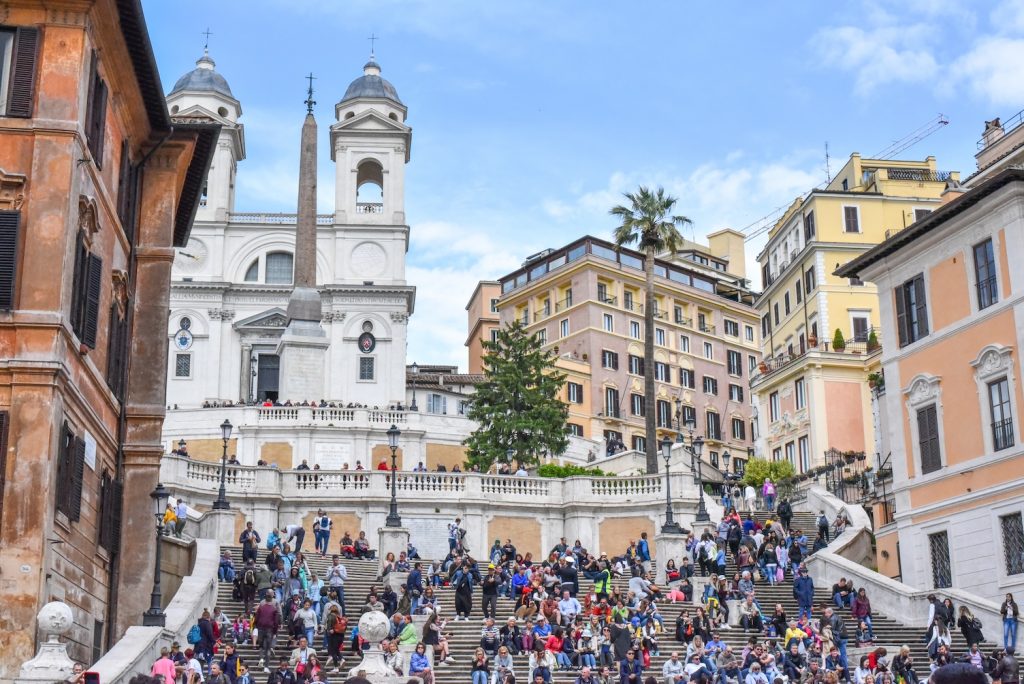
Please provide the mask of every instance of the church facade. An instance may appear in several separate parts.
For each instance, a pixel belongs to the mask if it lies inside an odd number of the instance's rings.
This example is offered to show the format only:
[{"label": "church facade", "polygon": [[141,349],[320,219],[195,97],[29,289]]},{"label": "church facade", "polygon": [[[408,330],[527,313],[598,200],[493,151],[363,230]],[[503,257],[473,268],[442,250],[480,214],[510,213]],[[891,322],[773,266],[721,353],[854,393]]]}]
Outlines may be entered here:
[{"label": "church facade", "polygon": [[240,104],[208,55],[202,56],[195,70],[180,78],[167,98],[173,116],[204,115],[219,121],[223,127],[188,245],[178,250],[174,261],[169,321],[168,404],[186,408],[208,403],[241,403],[327,401],[385,407],[405,403],[406,330],[415,302],[415,288],[406,282],[405,261],[409,234],[404,205],[404,168],[410,157],[411,129],[406,123],[407,109],[372,58],[335,107],[335,120],[330,129],[331,157],[336,164],[335,213],[316,215],[316,282],[322,298],[322,324],[328,340],[322,396],[283,396],[278,346],[287,323],[286,310],[294,278],[296,214],[236,212],[234,205],[236,173],[245,156],[245,134]]}]

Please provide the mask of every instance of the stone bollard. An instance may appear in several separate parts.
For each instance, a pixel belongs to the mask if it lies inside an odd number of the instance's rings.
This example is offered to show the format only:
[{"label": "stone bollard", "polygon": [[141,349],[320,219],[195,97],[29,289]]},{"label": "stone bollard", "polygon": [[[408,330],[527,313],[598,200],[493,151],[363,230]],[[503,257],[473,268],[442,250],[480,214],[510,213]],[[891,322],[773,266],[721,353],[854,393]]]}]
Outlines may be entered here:
[{"label": "stone bollard", "polygon": [[693,587],[693,601],[694,605],[703,605],[703,597],[705,589],[710,583],[710,577],[701,577],[696,575],[690,579]]},{"label": "stone bollard", "polygon": [[61,682],[69,677],[75,662],[68,656],[66,644],[60,641],[59,637],[70,631],[73,626],[73,614],[71,608],[63,602],[50,602],[43,606],[37,617],[38,628],[46,637],[46,641],[40,644],[37,655],[23,664],[16,682],[20,684],[33,684]]},{"label": "stone bollard", "polygon": [[741,615],[740,611],[741,601],[737,599],[730,599],[726,601],[729,615],[728,621],[729,627],[738,627],[740,624],[740,619]]}]

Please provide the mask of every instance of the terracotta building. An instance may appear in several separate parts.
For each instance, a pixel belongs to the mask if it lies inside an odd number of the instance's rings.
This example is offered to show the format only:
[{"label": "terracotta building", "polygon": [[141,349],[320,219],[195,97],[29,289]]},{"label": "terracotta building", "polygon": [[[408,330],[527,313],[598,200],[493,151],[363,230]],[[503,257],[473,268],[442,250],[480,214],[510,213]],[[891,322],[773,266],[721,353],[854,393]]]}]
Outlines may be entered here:
[{"label": "terracotta building", "polygon": [[[724,468],[726,450],[733,457],[730,470],[741,471],[752,447],[751,403],[746,383],[760,361],[754,297],[743,274],[742,235],[729,229],[709,235],[709,246],[685,241],[675,256],[663,255],[655,264],[655,359],[643,359],[643,295],[645,279],[641,253],[589,236],[530,257],[521,268],[500,278],[502,296],[497,305],[503,325],[517,319],[559,355],[556,365],[567,377],[563,398],[569,408],[568,426],[572,435],[605,442],[604,453],[617,445],[643,452],[645,445],[644,417],[646,410],[656,411],[659,435],[672,437],[690,421],[706,443],[704,454],[711,465]],[[656,407],[644,406],[644,362],[655,363]]]},{"label": "terracotta building", "polygon": [[838,269],[837,276],[873,282],[879,291],[880,321],[888,343],[882,349],[883,382],[877,389],[885,454],[891,453],[891,469],[878,473],[887,486],[875,514],[879,572],[924,589],[958,587],[999,603],[1006,592],[1019,593],[1024,578],[1024,456],[1021,415],[1024,399],[1021,351],[1024,346],[1024,282],[1019,266],[1024,260],[1024,171],[1013,169],[1000,172]]},{"label": "terracotta building", "polygon": [[0,76],[0,548],[0,679],[14,679],[19,665],[34,655],[36,647],[35,615],[44,603],[59,599],[72,607],[75,624],[69,635],[72,656],[90,663],[130,625],[140,623],[152,587],[155,532],[150,495],[157,481],[164,410],[169,280],[175,246],[185,244],[219,127],[193,119],[170,121],[142,10],[137,0],[55,1],[6,4],[1,16],[0,37],[6,56]]},{"label": "terracotta building", "polygon": [[483,358],[484,354],[483,341],[494,341],[500,325],[498,310],[498,304],[500,296],[500,284],[495,281],[480,281],[474,291],[467,305],[469,333],[465,345],[468,350],[468,373],[477,374],[483,373]]}]

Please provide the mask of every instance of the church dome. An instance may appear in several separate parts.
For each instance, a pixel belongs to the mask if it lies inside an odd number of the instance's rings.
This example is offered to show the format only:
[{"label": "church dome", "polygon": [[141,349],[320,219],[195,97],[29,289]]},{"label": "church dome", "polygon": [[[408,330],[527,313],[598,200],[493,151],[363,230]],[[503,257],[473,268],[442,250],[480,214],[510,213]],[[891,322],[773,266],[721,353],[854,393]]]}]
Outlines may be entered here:
[{"label": "church dome", "polygon": [[179,78],[172,89],[170,94],[185,91],[213,92],[235,99],[225,78],[214,70],[215,63],[206,51],[203,56],[195,63],[198,67]]},{"label": "church dome", "polygon": [[380,77],[380,66],[372,58],[364,67],[364,75],[354,80],[348,87],[341,101],[342,102],[359,98],[375,98],[391,100],[401,105],[402,103],[394,86],[388,81]]}]

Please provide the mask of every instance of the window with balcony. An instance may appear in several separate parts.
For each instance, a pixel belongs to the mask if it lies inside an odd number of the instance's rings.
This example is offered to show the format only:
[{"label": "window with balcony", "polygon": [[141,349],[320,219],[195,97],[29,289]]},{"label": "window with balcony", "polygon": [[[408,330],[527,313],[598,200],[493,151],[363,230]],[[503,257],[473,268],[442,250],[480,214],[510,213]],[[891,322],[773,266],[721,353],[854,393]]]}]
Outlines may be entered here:
[{"label": "window with balcony", "polygon": [[771,393],[769,397],[769,415],[770,421],[774,423],[779,420],[780,414],[780,403],[779,394],[777,391]]},{"label": "window with balcony", "polygon": [[1015,444],[1011,402],[1007,377],[1004,377],[988,383],[988,389],[993,445],[994,451],[1000,451],[1011,447]]},{"label": "window with balcony", "polygon": [[628,372],[631,374],[641,376],[644,374],[644,359],[641,357],[633,355],[628,355]]},{"label": "window with balcony", "polygon": [[869,320],[867,316],[855,315],[851,317],[852,329],[852,338],[854,342],[865,343],[867,342],[869,334]]},{"label": "window with balcony", "polygon": [[671,381],[671,374],[669,364],[655,361],[655,381],[670,383]]},{"label": "window with balcony", "polygon": [[618,354],[615,352],[607,350],[602,350],[602,369],[618,370]]},{"label": "window with balcony", "polygon": [[713,440],[721,441],[720,417],[718,413],[710,410],[706,412],[706,423],[705,438]]},{"label": "window with balcony", "polygon": [[626,290],[623,294],[623,307],[627,310],[634,310],[634,297],[633,292]]},{"label": "window with balcony", "polygon": [[568,382],[567,385],[567,398],[570,403],[581,404],[583,403],[583,385],[578,383]]},{"label": "window with balcony", "polygon": [[551,315],[551,303],[550,298],[543,299],[542,308],[542,316],[546,317]]},{"label": "window with balcony", "polygon": [[613,388],[605,388],[605,416],[613,418],[620,418],[619,401],[619,394],[617,389]]},{"label": "window with balcony", "polygon": [[642,339],[641,330],[641,324],[637,321],[630,321],[630,336],[634,339]]},{"label": "window with balcony", "polygon": [[631,414],[635,416],[645,416],[645,403],[643,394],[631,393],[630,398]]},{"label": "window with balcony", "polygon": [[739,337],[739,324],[735,321],[725,319],[723,323],[725,334],[732,337]]},{"label": "window with balcony", "polygon": [[994,257],[993,242],[991,238],[973,247],[976,297],[979,310],[984,309],[998,302],[997,276]]},{"label": "window with balcony", "polygon": [[674,306],[674,322],[677,324],[682,324],[684,321],[683,308],[680,306]]},{"label": "window with balcony", "polygon": [[897,327],[900,347],[911,344],[928,335],[929,330],[928,323],[927,306],[923,274],[919,274],[913,278],[896,287],[894,291],[897,319]]},{"label": "window with balcony", "polygon": [[695,372],[691,369],[679,368],[680,386],[691,389],[695,389]]},{"label": "window with balcony", "polygon": [[795,405],[797,410],[800,410],[806,407],[805,381],[802,377],[794,381],[794,389]]},{"label": "window with balcony", "polygon": [[758,365],[757,358],[753,355],[748,355],[747,360],[748,358],[748,373],[753,373]]},{"label": "window with balcony", "polygon": [[859,214],[859,208],[856,206],[843,206],[844,224],[844,228],[846,233],[860,233]]},{"label": "window with balcony", "polygon": [[607,284],[599,282],[597,285],[597,298],[599,302],[604,303],[608,303],[610,299],[608,295],[608,291]]},{"label": "window with balcony", "polygon": [[744,391],[741,385],[731,384],[729,386],[729,396],[730,400],[735,402],[742,403],[744,400]]},{"label": "window with balcony", "polygon": [[710,376],[703,376],[703,390],[705,394],[716,395],[718,394],[718,380]]},{"label": "window with balcony", "polygon": [[608,332],[614,332],[614,318],[612,314],[607,314],[603,314],[603,329]]}]

